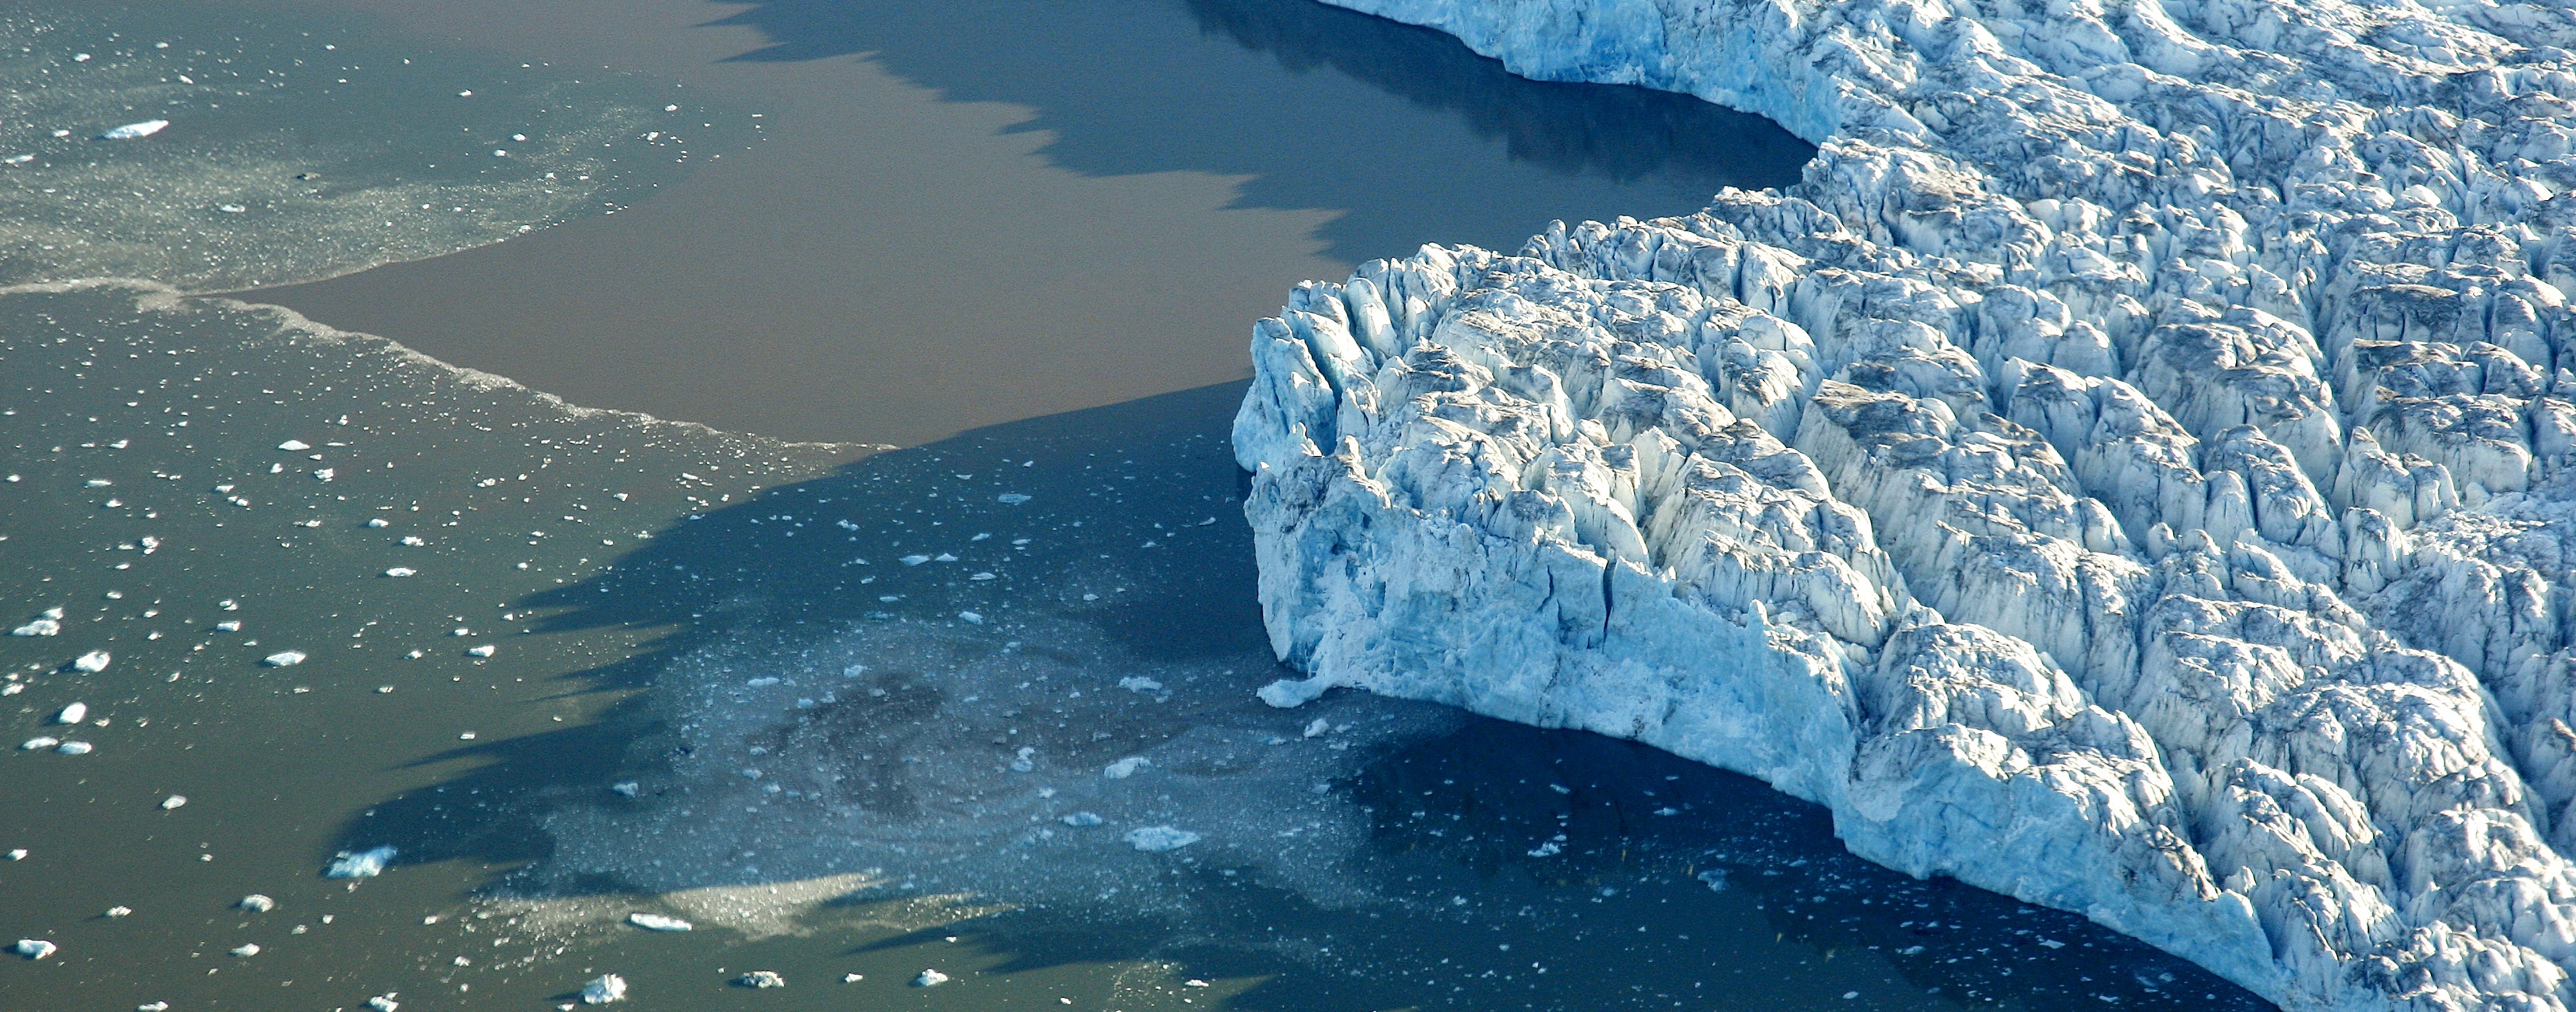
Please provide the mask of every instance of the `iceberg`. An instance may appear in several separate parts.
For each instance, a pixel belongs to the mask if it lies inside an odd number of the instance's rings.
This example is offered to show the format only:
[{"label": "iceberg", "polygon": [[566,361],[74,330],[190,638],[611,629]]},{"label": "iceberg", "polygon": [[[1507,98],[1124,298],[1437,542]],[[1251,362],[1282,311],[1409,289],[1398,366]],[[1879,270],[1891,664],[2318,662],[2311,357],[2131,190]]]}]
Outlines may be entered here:
[{"label": "iceberg", "polygon": [[2576,14],[2558,6],[2217,0],[2059,5],[1712,0],[1333,0],[1343,6],[1449,32],[1528,77],[1662,87],[1771,117],[1820,147],[1797,186],[1723,193],[1690,217],[1553,226],[1511,254],[1442,245],[1299,288],[1252,332],[1253,380],[1234,428],[1272,649],[1301,675],[1261,691],[1281,707],[1345,686],[1632,739],[1751,776],[1832,810],[1838,835],[1863,858],[2077,913],[2198,963],[2289,1009],[2567,1009],[2576,999],[2576,584],[2576,345],[2576,144]]}]

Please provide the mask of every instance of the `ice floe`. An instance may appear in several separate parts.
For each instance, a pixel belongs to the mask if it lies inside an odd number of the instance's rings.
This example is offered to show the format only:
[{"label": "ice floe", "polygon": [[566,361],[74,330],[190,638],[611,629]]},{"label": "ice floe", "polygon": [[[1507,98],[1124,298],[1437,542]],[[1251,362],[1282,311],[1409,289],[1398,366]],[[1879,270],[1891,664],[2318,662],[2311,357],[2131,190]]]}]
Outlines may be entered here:
[{"label": "ice floe", "polygon": [[323,873],[326,878],[349,879],[374,877],[381,874],[397,853],[396,847],[381,846],[359,852],[341,851],[326,868]]}]

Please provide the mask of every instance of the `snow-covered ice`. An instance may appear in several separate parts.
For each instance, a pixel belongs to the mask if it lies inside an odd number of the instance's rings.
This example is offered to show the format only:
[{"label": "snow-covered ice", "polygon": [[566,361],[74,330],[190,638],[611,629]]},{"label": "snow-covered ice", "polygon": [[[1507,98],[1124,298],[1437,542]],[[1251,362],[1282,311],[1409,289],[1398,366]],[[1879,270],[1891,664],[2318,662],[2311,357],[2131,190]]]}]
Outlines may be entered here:
[{"label": "snow-covered ice", "polygon": [[75,725],[83,722],[86,718],[89,711],[85,703],[73,702],[65,707],[57,713],[54,719],[54,723],[64,725]]},{"label": "snow-covered ice", "polygon": [[380,846],[360,852],[341,851],[326,868],[323,875],[327,878],[342,879],[366,878],[380,875],[397,853],[396,847]]},{"label": "snow-covered ice", "polygon": [[1153,853],[1172,851],[1197,842],[1202,839],[1200,834],[1166,825],[1158,825],[1135,828],[1124,835],[1124,839],[1138,851]]},{"label": "snow-covered ice", "polygon": [[631,925],[648,930],[664,932],[683,932],[692,930],[694,926],[691,922],[679,918],[643,912],[629,913],[627,920]]},{"label": "snow-covered ice", "polygon": [[256,913],[264,913],[274,909],[276,905],[275,899],[263,894],[254,893],[245,896],[237,902],[236,906],[241,909]]},{"label": "snow-covered ice", "polygon": [[1770,116],[1821,149],[1788,191],[1725,191],[1696,216],[1552,227],[1513,255],[1444,246],[1299,289],[1253,333],[1254,381],[1235,428],[1273,649],[1308,676],[1262,690],[1285,707],[1343,685],[1630,738],[1757,777],[1833,810],[1839,835],[1862,857],[2087,914],[2294,1008],[2563,1010],[2576,1003],[2576,688],[2576,481],[2563,466],[2576,438],[2576,205],[2555,199],[2576,183],[2576,15],[2556,6],[2207,0],[2103,6],[1716,0],[1335,0],[1343,5],[1450,32],[1526,76],[1664,87]]},{"label": "snow-covered ice", "polygon": [[159,132],[170,125],[169,121],[155,119],[123,125],[110,129],[99,135],[101,140],[126,140],[147,137]]},{"label": "snow-covered ice", "polygon": [[301,663],[308,657],[304,652],[288,650],[272,654],[263,658],[263,664],[273,667],[283,667],[296,665]]},{"label": "snow-covered ice", "polygon": [[112,662],[112,656],[108,651],[89,651],[73,661],[72,667],[79,672],[93,674],[103,671]]},{"label": "snow-covered ice", "polygon": [[605,974],[586,983],[579,993],[580,1000],[583,1004],[596,1005],[625,1001],[628,983],[620,976],[615,974]]},{"label": "snow-covered ice", "polygon": [[950,981],[950,976],[936,969],[924,969],[911,981],[913,987],[934,987]]},{"label": "snow-covered ice", "polygon": [[14,952],[31,960],[41,960],[49,957],[59,950],[56,944],[48,940],[30,939],[19,939],[14,947]]},{"label": "snow-covered ice", "polygon": [[782,975],[774,971],[759,970],[747,972],[735,980],[736,986],[758,989],[766,989],[784,987],[786,983]]}]

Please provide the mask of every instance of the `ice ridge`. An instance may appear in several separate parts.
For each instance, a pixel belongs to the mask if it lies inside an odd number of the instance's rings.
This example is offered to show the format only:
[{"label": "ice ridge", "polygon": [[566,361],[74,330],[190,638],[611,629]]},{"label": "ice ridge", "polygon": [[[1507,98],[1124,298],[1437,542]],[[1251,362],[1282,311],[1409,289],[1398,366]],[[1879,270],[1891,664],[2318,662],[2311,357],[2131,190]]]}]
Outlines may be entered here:
[{"label": "ice ridge", "polygon": [[1693,217],[1553,227],[1514,255],[1444,246],[1298,289],[1252,336],[1255,376],[1235,428],[1273,649],[1307,677],[1263,690],[1279,706],[1343,685],[1644,741],[1827,805],[1856,854],[2082,914],[2202,964],[2290,1009],[2563,1010],[2576,1002],[2576,811],[2576,353],[2576,203],[2555,198],[2576,185],[2576,14],[2563,6],[2486,2],[1683,0],[1333,0],[1452,34],[1532,78],[1647,84],[1771,116],[1820,148],[1788,191],[1727,191]]}]

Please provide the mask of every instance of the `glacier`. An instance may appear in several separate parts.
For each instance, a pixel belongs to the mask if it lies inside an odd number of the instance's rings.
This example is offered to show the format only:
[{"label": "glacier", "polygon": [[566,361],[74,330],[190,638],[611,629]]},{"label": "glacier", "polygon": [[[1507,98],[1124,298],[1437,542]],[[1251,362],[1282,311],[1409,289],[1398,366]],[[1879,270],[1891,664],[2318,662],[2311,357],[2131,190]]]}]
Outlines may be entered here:
[{"label": "glacier", "polygon": [[1632,739],[1752,776],[1832,810],[1838,835],[1861,857],[2075,912],[2201,964],[2291,1010],[2565,1010],[2576,1001],[2576,611],[2576,200],[2576,36],[2570,7],[2486,0],[1912,0],[1332,0],[1342,6],[1448,32],[1525,76],[1660,87],[1771,117],[1820,148],[1796,186],[1722,193],[1693,216],[1553,226],[1514,254],[1442,245],[1299,288],[1252,332],[1253,380],[1234,428],[1273,650],[1301,675],[1262,690],[1281,707],[1345,686]]}]

